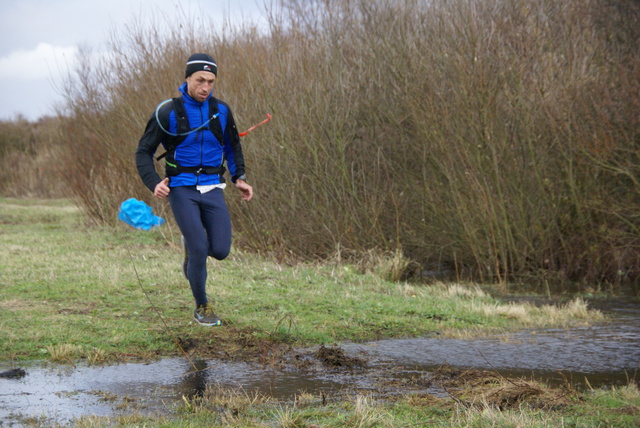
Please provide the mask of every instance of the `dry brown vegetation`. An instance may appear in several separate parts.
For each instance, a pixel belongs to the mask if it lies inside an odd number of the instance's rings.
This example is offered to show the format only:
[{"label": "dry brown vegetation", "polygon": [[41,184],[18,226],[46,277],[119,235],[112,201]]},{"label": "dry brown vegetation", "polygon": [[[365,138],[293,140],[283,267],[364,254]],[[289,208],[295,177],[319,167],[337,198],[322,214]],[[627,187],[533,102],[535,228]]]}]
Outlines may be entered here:
[{"label": "dry brown vegetation", "polygon": [[282,0],[271,10],[268,31],[240,26],[225,34],[204,22],[173,21],[163,27],[132,25],[112,38],[112,56],[97,58],[84,51],[83,72],[70,77],[67,93],[69,117],[61,129],[67,145],[65,183],[96,222],[115,222],[120,202],[132,196],[157,204],[137,177],[132,155],[148,119],[159,102],[174,95],[182,80],[185,59],[194,51],[210,51],[220,64],[216,95],[230,104],[243,130],[271,112],[273,120],[244,139],[249,176],[258,196],[248,205],[238,203],[232,189],[228,194],[239,246],[281,257],[324,258],[339,252],[346,257],[375,250],[402,255],[420,269],[452,270],[462,277],[504,282],[516,279],[580,281],[585,284],[637,285],[640,278],[640,54],[640,5],[632,0],[558,1],[552,0],[498,1],[338,0],[316,1]]},{"label": "dry brown vegetation", "polygon": [[534,380],[507,378],[494,371],[479,370],[471,369],[464,370],[445,365],[438,368],[431,377],[430,381],[441,385],[451,396],[456,402],[464,407],[489,408],[502,410],[517,409],[524,404],[528,407],[549,410],[555,410],[571,405],[576,399],[575,390],[568,385],[563,388],[552,388]]},{"label": "dry brown vegetation", "polygon": [[59,152],[64,154],[65,150],[57,150],[64,146],[65,139],[60,130],[58,118],[46,117],[34,123],[30,122],[21,116],[11,121],[0,121],[0,182],[3,183],[0,195],[7,197],[25,197],[58,198],[65,196],[66,184],[60,180],[59,168],[65,164],[65,159],[56,157]]}]

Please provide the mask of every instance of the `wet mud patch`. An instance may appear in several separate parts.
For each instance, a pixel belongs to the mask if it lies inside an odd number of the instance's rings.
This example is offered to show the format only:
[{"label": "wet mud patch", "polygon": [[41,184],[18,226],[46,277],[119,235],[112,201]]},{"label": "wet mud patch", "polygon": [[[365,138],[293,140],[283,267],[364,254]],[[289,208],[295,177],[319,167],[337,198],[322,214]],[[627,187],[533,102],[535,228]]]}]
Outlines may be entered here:
[{"label": "wet mud patch", "polygon": [[359,358],[347,356],[342,348],[335,346],[328,348],[322,345],[315,354],[315,356],[324,366],[332,368],[347,368],[347,369],[366,366],[366,362]]},{"label": "wet mud patch", "polygon": [[0,378],[7,379],[20,379],[26,376],[26,371],[20,368],[15,368],[17,369],[12,369],[1,372],[0,373]]},{"label": "wet mud patch", "polygon": [[178,337],[177,340],[179,345],[182,349],[183,351],[187,352],[194,351],[198,346],[199,340],[195,338],[186,338]]},{"label": "wet mud patch", "polygon": [[200,333],[196,336],[183,335],[178,337],[177,341],[190,358],[207,359],[219,359],[234,362],[238,361],[256,363],[273,367],[277,367],[285,362],[287,354],[292,352],[293,348],[291,344],[285,342],[281,342],[270,337],[257,334],[252,330],[243,330],[228,325],[223,328],[210,328],[205,336]]},{"label": "wet mud patch", "polygon": [[259,337],[252,331],[245,331],[228,327],[225,331],[220,330],[214,331],[206,337],[178,337],[177,340],[180,346],[190,358],[205,359],[219,359],[231,362],[257,363],[266,368],[281,370],[293,370],[310,369],[316,371],[364,368],[368,365],[366,359],[348,355],[342,348],[336,345],[330,347],[321,345],[316,349],[296,349],[292,344],[269,337]]}]

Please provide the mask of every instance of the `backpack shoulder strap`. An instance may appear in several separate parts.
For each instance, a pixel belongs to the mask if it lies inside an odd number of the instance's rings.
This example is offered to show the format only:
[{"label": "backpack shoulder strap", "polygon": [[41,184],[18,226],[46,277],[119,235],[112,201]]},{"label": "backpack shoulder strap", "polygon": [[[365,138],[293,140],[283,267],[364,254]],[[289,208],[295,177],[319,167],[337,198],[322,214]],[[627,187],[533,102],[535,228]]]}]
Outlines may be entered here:
[{"label": "backpack shoulder strap", "polygon": [[209,118],[211,119],[209,124],[209,128],[212,133],[221,145],[224,145],[224,132],[220,123],[219,114],[218,101],[215,97],[211,96],[209,99]]},{"label": "backpack shoulder strap", "polygon": [[[176,147],[183,141],[190,130],[190,127],[184,104],[181,97],[177,97],[165,101],[157,111],[156,118],[162,129],[167,135],[166,138],[166,145],[167,151],[155,159],[160,160],[175,150]],[[175,112],[177,123],[177,132],[174,134],[168,131],[169,125],[169,118],[171,111]]]},{"label": "backpack shoulder strap", "polygon": [[172,99],[173,109],[175,113],[178,126],[177,134],[180,135],[188,133],[191,129],[186,112],[183,101],[181,97],[177,97]]}]

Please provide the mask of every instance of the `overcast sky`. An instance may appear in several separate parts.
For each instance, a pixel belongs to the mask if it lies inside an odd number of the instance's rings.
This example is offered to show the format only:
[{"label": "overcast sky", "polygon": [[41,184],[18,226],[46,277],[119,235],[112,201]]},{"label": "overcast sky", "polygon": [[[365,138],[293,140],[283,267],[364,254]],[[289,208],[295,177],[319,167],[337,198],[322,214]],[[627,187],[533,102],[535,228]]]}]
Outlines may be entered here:
[{"label": "overcast sky", "polygon": [[35,0],[0,0],[0,120],[14,119],[19,113],[31,121],[43,116],[54,114],[53,106],[62,101],[59,91],[61,77],[66,76],[69,66],[73,66],[75,54],[80,46],[85,46],[97,51],[104,50],[110,33],[135,19],[143,19],[147,16],[170,16],[180,10],[189,17],[203,13],[215,21],[229,20],[233,22],[242,21],[258,22],[262,17],[264,1],[259,0]]}]

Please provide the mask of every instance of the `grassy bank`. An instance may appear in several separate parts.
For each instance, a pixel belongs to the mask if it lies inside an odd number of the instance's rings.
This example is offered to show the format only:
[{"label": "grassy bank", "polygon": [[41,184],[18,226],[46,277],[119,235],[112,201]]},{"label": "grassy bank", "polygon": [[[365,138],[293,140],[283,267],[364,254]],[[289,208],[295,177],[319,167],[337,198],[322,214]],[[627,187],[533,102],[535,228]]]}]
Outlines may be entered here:
[{"label": "grassy bank", "polygon": [[[43,359],[57,362],[99,364],[180,354],[174,338],[193,356],[252,360],[271,365],[295,346],[401,336],[475,336],[517,328],[583,324],[603,318],[577,299],[561,307],[504,304],[472,284],[441,284],[430,286],[389,282],[373,266],[366,272],[353,266],[336,264],[284,266],[253,255],[235,252],[228,261],[212,263],[209,287],[226,325],[221,328],[204,328],[191,323],[192,299],[180,269],[180,251],[169,227],[141,233],[125,226],[110,228],[86,228],[79,211],[67,201],[0,199],[0,361],[18,363],[27,359]],[[188,399],[162,416],[139,415],[126,397],[112,397],[125,414],[114,418],[87,416],[73,423],[79,427],[126,426],[191,427],[202,426],[279,427],[520,426],[633,426],[638,421],[639,395],[634,383],[626,387],[577,393],[569,386],[554,389],[533,381],[505,379],[491,372],[440,370],[431,381],[444,385],[451,396],[443,399],[427,394],[407,395],[384,401],[354,392],[332,402],[302,393],[294,402],[286,403],[240,391],[220,390],[213,386],[200,397]],[[23,420],[26,426],[50,426],[50,420]],[[167,331],[148,300],[152,301],[171,333]]]},{"label": "grassy bank", "polygon": [[368,340],[386,337],[426,336],[438,334],[448,337],[472,336],[518,328],[568,325],[602,318],[602,314],[588,309],[583,301],[575,300],[561,307],[503,304],[473,284],[439,284],[428,286],[386,281],[372,265],[366,272],[353,266],[338,264],[284,266],[253,255],[236,251],[224,263],[210,260],[208,289],[225,324],[223,329],[204,329],[191,323],[193,300],[180,268],[181,252],[170,228],[161,228],[148,232],[137,231],[124,224],[111,228],[87,228],[78,210],[67,202],[2,199],[0,203],[2,288],[0,293],[1,359],[53,358],[57,360],[87,358],[112,360],[127,356],[171,355],[179,351],[175,341],[199,344],[198,351],[244,355],[248,350],[263,351],[273,345],[300,345],[329,344],[346,340]]}]

